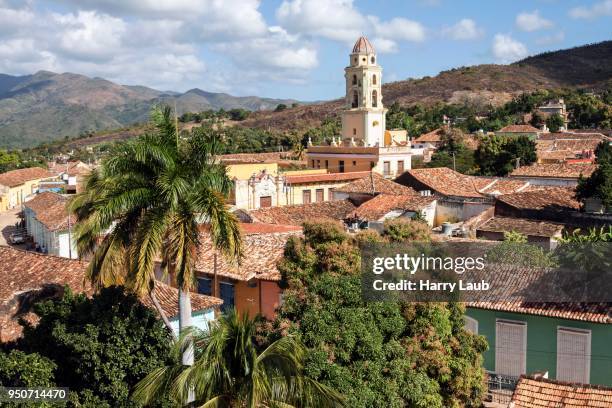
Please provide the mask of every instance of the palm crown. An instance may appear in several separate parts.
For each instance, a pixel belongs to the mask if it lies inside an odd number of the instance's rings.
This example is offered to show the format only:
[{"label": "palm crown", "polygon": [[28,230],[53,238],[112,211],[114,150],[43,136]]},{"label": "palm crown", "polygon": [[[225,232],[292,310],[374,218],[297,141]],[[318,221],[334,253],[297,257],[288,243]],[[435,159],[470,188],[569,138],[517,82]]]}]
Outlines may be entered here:
[{"label": "palm crown", "polygon": [[236,217],[226,208],[224,199],[228,194],[231,184],[224,166],[215,160],[221,146],[212,131],[206,128],[195,129],[188,139],[179,138],[170,107],[154,108],[151,115],[153,129],[138,139],[119,144],[101,166],[88,177],[85,191],[76,196],[69,209],[77,215],[75,230],[77,248],[81,256],[92,255],[86,274],[96,288],[116,284],[124,284],[140,294],[152,291],[155,282],[154,267],[156,260],[161,261],[162,270],[173,274],[180,289],[188,291],[194,281],[193,266],[195,253],[200,243],[200,224],[206,224],[214,246],[234,259],[240,257],[241,239]]},{"label": "palm crown", "polygon": [[285,408],[298,407],[338,407],[344,404],[342,396],[330,388],[304,376],[303,363],[306,349],[296,337],[286,336],[274,342],[261,351],[255,342],[256,322],[245,315],[239,316],[231,309],[214,323],[209,332],[201,332],[194,334],[196,349],[196,360],[193,366],[187,367],[180,365],[180,355],[185,346],[183,338],[175,343],[174,354],[175,364],[159,368],[151,373],[136,385],[132,399],[146,405],[168,395],[179,405],[184,404],[191,390],[195,392],[195,402],[201,407],[281,407]]}]

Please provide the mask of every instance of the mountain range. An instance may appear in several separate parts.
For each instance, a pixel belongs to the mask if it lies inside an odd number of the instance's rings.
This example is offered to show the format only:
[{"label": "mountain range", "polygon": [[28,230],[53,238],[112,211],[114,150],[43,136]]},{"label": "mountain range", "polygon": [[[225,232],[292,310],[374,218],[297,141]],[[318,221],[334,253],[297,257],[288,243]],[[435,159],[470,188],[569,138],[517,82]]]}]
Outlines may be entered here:
[{"label": "mountain range", "polygon": [[[254,96],[240,97],[194,89],[182,93],[160,91],[142,86],[125,86],[103,79],[68,73],[59,74],[46,71],[40,71],[32,75],[16,76],[0,74],[0,148],[26,147],[86,132],[117,128],[146,121],[151,105],[158,103],[176,104],[178,112],[241,108],[256,111],[240,125],[280,130],[303,129],[320,124],[323,119],[336,115],[343,105],[343,99],[313,104],[306,104],[279,112],[271,111],[280,103],[291,105],[295,100],[273,99]],[[523,92],[539,89],[571,88],[598,89],[610,88],[612,84],[612,40],[604,42],[536,55],[508,65],[488,64],[457,68],[441,72],[437,76],[386,83],[383,87],[384,104],[389,105],[394,102],[406,105],[416,103],[431,104],[439,102],[454,103],[469,103],[476,106],[500,105]]]},{"label": "mountain range", "polygon": [[27,147],[69,136],[74,136],[86,132],[117,128],[145,121],[152,105],[159,103],[166,103],[177,108],[178,113],[223,109],[241,108],[253,111],[275,108],[280,103],[289,105],[298,101],[293,100],[264,98],[254,96],[238,97],[222,93],[207,92],[196,88],[183,93],[173,92],[164,92],[142,86],[130,86],[120,85],[104,79],[69,73],[58,74],[46,71],[40,71],[32,75],[16,76],[0,74],[0,148]]}]

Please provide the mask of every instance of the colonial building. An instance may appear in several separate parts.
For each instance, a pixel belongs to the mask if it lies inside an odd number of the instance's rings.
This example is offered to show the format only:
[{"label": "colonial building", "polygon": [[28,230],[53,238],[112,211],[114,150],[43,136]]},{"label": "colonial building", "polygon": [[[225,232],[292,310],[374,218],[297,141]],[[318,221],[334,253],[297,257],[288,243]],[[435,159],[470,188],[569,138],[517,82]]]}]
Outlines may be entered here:
[{"label": "colonial building", "polygon": [[355,44],[350,55],[349,65],[345,69],[346,90],[345,101],[345,108],[342,112],[342,128],[341,135],[332,138],[331,144],[313,146],[310,142],[307,155],[309,165],[326,169],[330,172],[339,173],[373,170],[387,177],[394,177],[411,168],[411,148],[405,132],[387,131],[385,121],[386,110],[382,101],[382,68],[377,62],[377,57],[374,49],[366,37],[360,37]]},{"label": "colonial building", "polygon": [[34,198],[25,203],[23,212],[27,231],[32,238],[33,242],[41,252],[57,256],[76,259],[78,256],[75,241],[71,229],[76,220],[74,216],[68,214],[66,207],[68,201],[68,197],[50,191],[46,191],[36,195]]},{"label": "colonial building", "polygon": [[4,211],[18,207],[20,205],[37,192],[40,182],[45,179],[53,177],[53,175],[45,169],[36,167],[31,168],[17,169],[0,174],[0,211]]}]

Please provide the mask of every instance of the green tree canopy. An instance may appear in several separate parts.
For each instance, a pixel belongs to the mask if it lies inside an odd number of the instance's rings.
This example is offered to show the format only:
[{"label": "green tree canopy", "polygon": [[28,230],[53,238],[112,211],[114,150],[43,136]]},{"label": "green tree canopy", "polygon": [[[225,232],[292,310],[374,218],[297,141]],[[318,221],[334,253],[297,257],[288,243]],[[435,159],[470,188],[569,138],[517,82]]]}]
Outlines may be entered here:
[{"label": "green tree canopy", "polygon": [[550,131],[551,132],[558,132],[564,125],[564,120],[562,116],[558,114],[554,114],[549,116],[546,120],[546,124]]},{"label": "green tree canopy", "polygon": [[530,140],[527,136],[507,137],[494,135],[485,137],[481,142],[475,153],[476,161],[479,166],[479,174],[490,176],[504,176],[511,172],[515,167],[518,159],[519,165],[529,165],[537,160],[536,146],[534,141]]},{"label": "green tree canopy", "polygon": [[[38,354],[15,355],[25,362],[29,362],[31,366],[19,368],[22,382],[37,386],[34,376],[51,381],[54,376],[56,386],[68,387],[82,397],[105,402],[109,407],[130,406],[129,397],[131,387],[153,370],[166,362],[169,354],[171,337],[153,311],[142,305],[134,295],[126,294],[121,287],[110,287],[89,298],[82,294],[75,295],[68,288],[62,298],[36,304],[33,309],[40,319],[36,327],[25,323],[23,338],[18,341],[17,348],[25,352]],[[25,374],[22,370],[30,370],[32,374]],[[48,375],[51,369],[53,376]]]},{"label": "green tree canopy", "polygon": [[299,336],[308,349],[305,369],[308,376],[332,387],[347,396],[349,407],[431,407],[479,406],[484,394],[484,376],[481,353],[487,348],[484,338],[470,334],[463,327],[463,308],[458,304],[431,303],[405,304],[397,302],[365,303],[361,295],[360,256],[358,247],[340,227],[331,223],[305,223],[304,238],[292,238],[286,247],[284,259],[279,266],[287,287],[277,320],[272,325],[276,336],[294,334]]},{"label": "green tree canopy", "polygon": [[596,156],[597,169],[587,178],[580,177],[576,191],[576,197],[580,200],[591,198],[599,199],[608,211],[612,211],[612,146],[609,141],[602,141],[598,146],[595,152]]}]

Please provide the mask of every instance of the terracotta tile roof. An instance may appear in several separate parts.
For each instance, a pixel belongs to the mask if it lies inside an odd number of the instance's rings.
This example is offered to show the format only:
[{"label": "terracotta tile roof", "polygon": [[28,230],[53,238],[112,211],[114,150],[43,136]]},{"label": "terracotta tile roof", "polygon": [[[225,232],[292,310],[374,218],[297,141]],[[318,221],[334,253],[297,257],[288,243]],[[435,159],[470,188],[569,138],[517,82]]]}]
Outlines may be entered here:
[{"label": "terracotta tile roof", "polygon": [[446,167],[440,167],[436,168],[431,168],[411,169],[407,173],[421,183],[427,186],[432,190],[447,196],[472,197],[482,197],[478,190],[475,182],[475,178],[461,174]]},{"label": "terracotta tile roof", "polygon": [[223,162],[227,162],[229,165],[231,162],[238,163],[253,163],[274,162],[284,160],[288,158],[291,153],[285,152],[270,152],[268,153],[242,153],[219,155],[218,159]]},{"label": "terracotta tile roof", "polygon": [[508,232],[515,231],[527,235],[547,237],[551,237],[560,233],[563,229],[565,225],[547,221],[542,221],[519,218],[501,217],[494,217],[478,227],[476,231],[497,232]]},{"label": "terracotta tile roof", "polygon": [[540,130],[530,125],[520,125],[514,124],[516,125],[509,125],[499,130],[498,132],[515,133],[535,133],[540,132]]},{"label": "terracotta tile roof", "polygon": [[531,187],[528,182],[520,180],[514,180],[506,178],[478,177],[473,177],[473,182],[479,193],[486,195],[496,195],[509,194],[522,191],[529,190]]},{"label": "terracotta tile roof", "polygon": [[[276,265],[283,256],[286,242],[292,236],[301,235],[301,229],[289,232],[277,233],[256,233],[243,235],[243,257],[240,264],[229,261],[221,254],[217,254],[217,276],[243,281],[247,281],[253,278],[272,281],[279,281],[281,277]],[[214,275],[214,258],[216,253],[208,235],[204,231],[201,236],[202,244],[197,254],[196,271]]]},{"label": "terracotta tile roof", "polygon": [[[178,291],[177,289],[159,281],[156,281],[155,286],[155,293],[158,301],[169,319],[177,317],[179,313],[178,300]],[[219,298],[204,295],[192,292],[190,295],[192,310],[194,313],[200,311],[221,306],[223,304],[223,300]],[[155,307],[149,296],[143,296],[140,301],[146,306],[154,310],[155,310]]]},{"label": "terracotta tile roof", "polygon": [[561,210],[580,210],[580,202],[574,198],[575,192],[573,189],[558,187],[542,187],[535,189],[501,196],[496,199],[515,208],[522,209],[549,209],[553,208]]},{"label": "terracotta tile roof", "polygon": [[[487,276],[499,282],[503,282],[503,285],[495,285],[501,288],[493,293],[483,294],[484,298],[480,301],[466,302],[467,306],[473,308],[542,316],[599,323],[612,324],[612,303],[601,302],[597,303],[583,303],[526,302],[522,294],[524,290],[545,277],[551,270],[543,268],[531,267],[503,264],[487,265]],[[507,299],[500,302],[499,299]]]},{"label": "terracotta tile roof", "polygon": [[590,131],[587,129],[583,130],[573,130],[566,132],[559,132],[541,133],[538,138],[538,140],[550,140],[567,139],[584,140],[593,139],[604,140],[610,137],[600,132],[594,131]]},{"label": "terracotta tile roof", "polygon": [[368,194],[372,195],[381,193],[395,195],[409,194],[414,194],[415,192],[412,188],[404,186],[391,180],[386,179],[381,175],[375,172],[367,172],[366,175],[357,180],[335,189],[337,192],[361,194]]},{"label": "terracotta tile roof", "polygon": [[[24,203],[24,206],[34,211],[36,219],[40,221],[46,227],[51,231],[55,231],[68,229],[69,216],[66,207],[68,200],[65,196],[52,192],[44,192],[39,194],[38,194],[31,200]],[[74,224],[76,222],[76,218],[72,215],[70,215],[70,223]]]},{"label": "terracotta tile roof", "polygon": [[[24,296],[47,287],[55,287],[60,289],[67,285],[74,291],[92,294],[92,288],[85,280],[85,271],[87,264],[81,261],[20,250],[10,247],[0,246],[0,311],[0,341],[7,341],[17,338],[21,333],[21,327],[18,322],[22,300]],[[177,307],[178,291],[160,282],[156,282],[158,298],[162,307],[170,318],[177,316]],[[223,302],[219,299],[194,293],[191,297],[194,311],[217,306]],[[146,297],[141,300],[146,306],[151,306],[150,299]]]},{"label": "terracotta tile roof", "polygon": [[415,192],[414,194],[406,195],[398,195],[380,194],[362,204],[357,208],[346,215],[351,218],[357,218],[363,220],[375,221],[380,219],[386,214],[394,210],[409,211],[415,212],[421,210],[437,198],[433,196],[421,196]]},{"label": "terracotta tile roof", "polygon": [[552,178],[577,178],[581,175],[588,177],[598,167],[594,164],[571,164],[563,163],[541,164],[536,163],[529,166],[522,166],[512,171],[509,177],[529,177]]},{"label": "terracotta tile roof", "polygon": [[246,212],[253,222],[288,225],[302,225],[305,221],[318,220],[343,220],[346,214],[356,207],[348,200],[338,200],[298,205],[262,208]]},{"label": "terracotta tile roof", "polygon": [[433,143],[442,141],[441,140],[442,128],[439,128],[424,134],[420,135],[412,141],[414,142],[423,143],[428,142]]},{"label": "terracotta tile roof", "polygon": [[301,175],[285,176],[286,183],[293,184],[304,184],[320,182],[350,181],[358,179],[370,174],[367,170],[362,172],[337,173]]},{"label": "terracotta tile roof", "polygon": [[290,225],[269,224],[259,223],[240,223],[240,229],[244,235],[261,234],[277,233],[296,232],[302,231],[302,226]]},{"label": "terracotta tile roof", "polygon": [[39,167],[33,167],[27,168],[14,170],[10,171],[0,174],[0,185],[11,187],[17,186],[23,184],[28,181],[45,178],[51,177],[54,175],[47,170]]},{"label": "terracotta tile roof", "polygon": [[612,407],[612,388],[608,387],[592,385],[570,383],[546,379],[537,379],[521,376],[514,391],[510,406],[516,408],[535,408],[556,407],[573,408],[594,407],[607,408]]}]

